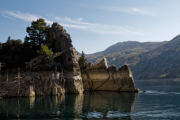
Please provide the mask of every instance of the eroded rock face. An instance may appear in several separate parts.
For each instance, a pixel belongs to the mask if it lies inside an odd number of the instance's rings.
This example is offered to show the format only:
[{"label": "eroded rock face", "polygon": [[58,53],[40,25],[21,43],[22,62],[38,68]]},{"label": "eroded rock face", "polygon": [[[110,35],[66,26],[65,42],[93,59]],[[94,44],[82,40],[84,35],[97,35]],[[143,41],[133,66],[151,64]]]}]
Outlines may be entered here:
[{"label": "eroded rock face", "polygon": [[70,36],[63,27],[62,25],[61,27],[61,25],[57,23],[53,23],[51,28],[50,29],[50,30],[47,41],[48,47],[53,49],[54,52],[64,51],[72,47],[73,47],[71,38],[70,37]]},{"label": "eroded rock face", "polygon": [[2,75],[1,81],[1,86],[0,93],[4,95],[1,96],[32,96],[30,97],[36,96],[53,95],[57,95],[57,96],[65,94],[64,83],[60,77],[58,72],[42,71],[38,72],[34,72],[26,71],[28,72],[20,71],[16,70],[18,69],[11,69],[11,71],[5,71]]},{"label": "eroded rock face", "polygon": [[[116,70],[116,67],[112,66],[111,66],[107,68],[107,64],[105,58],[101,61],[101,62],[95,65],[88,67],[88,69],[84,72],[83,72],[82,76],[84,87],[85,90],[90,91],[119,91],[134,92],[138,92],[138,89],[135,88],[135,86],[133,77],[132,73],[130,69],[127,65],[122,66],[119,70]],[[104,64],[104,68],[103,66]]]},{"label": "eroded rock face", "polygon": [[57,23],[53,23],[53,24],[50,31],[50,36],[48,40],[48,47],[53,49],[54,52],[60,52],[63,54],[55,61],[60,63],[63,70],[64,77],[66,81],[65,84],[65,92],[68,93],[82,93],[83,91],[83,86],[80,69],[78,62],[78,55],[76,49],[73,47],[71,38],[70,37],[70,36],[62,26]]},{"label": "eroded rock face", "polygon": [[88,64],[88,68],[86,69],[92,69],[90,70],[95,69],[107,69],[108,68],[107,59],[104,57],[100,62],[95,65],[94,65],[90,63]]}]

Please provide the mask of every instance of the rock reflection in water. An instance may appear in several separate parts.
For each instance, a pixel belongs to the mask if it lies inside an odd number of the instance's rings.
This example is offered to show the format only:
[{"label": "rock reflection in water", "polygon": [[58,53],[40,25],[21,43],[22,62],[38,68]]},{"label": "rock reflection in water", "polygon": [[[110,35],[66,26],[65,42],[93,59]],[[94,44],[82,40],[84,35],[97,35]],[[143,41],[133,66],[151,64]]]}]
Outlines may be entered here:
[{"label": "rock reflection in water", "polygon": [[34,106],[35,101],[35,97],[29,97],[29,104],[31,110]]},{"label": "rock reflection in water", "polygon": [[[62,96],[55,96],[49,97],[45,96],[41,97],[33,97],[13,98],[9,98],[1,99],[0,102],[0,119],[4,119],[8,118],[15,119],[20,118],[27,119],[25,118],[32,119],[51,119],[58,118],[63,119],[67,118],[74,119],[79,119],[96,118],[96,113],[99,113],[99,117],[102,118],[108,118],[108,114],[113,112],[114,111],[118,111],[121,113],[129,113],[134,110],[133,109],[135,97],[135,93],[121,93],[101,92],[98,92],[94,93],[88,93],[76,95],[77,94]],[[126,116],[126,119],[131,119],[131,117]]]},{"label": "rock reflection in water", "polygon": [[[83,113],[87,116],[90,118],[96,118],[100,117],[101,118],[105,118],[109,117],[108,113],[117,113],[124,114],[133,112],[134,108],[135,99],[136,95],[136,93],[124,93],[106,92],[97,92],[90,94],[89,92],[86,96],[84,100]],[[131,120],[131,116],[129,115],[127,116],[123,116],[127,119]],[[97,113],[97,115],[96,117],[95,114],[91,115],[93,116],[88,116],[89,115],[88,113]],[[121,117],[120,115],[119,117]]]}]

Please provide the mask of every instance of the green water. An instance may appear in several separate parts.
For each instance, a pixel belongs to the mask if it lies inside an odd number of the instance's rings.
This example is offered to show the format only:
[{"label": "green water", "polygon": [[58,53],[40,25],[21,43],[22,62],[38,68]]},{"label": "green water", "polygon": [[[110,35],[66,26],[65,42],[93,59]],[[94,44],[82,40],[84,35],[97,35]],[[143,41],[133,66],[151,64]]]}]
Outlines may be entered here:
[{"label": "green water", "polygon": [[180,82],[176,81],[171,82],[167,81],[155,81],[151,82],[143,81],[136,82],[137,87],[141,88],[142,90],[146,90],[146,93],[140,92],[139,94],[131,93],[126,93],[104,92],[88,93],[81,95],[70,95],[55,97],[45,96],[47,97],[25,98],[8,98],[0,100],[0,120],[9,119],[53,119],[57,120],[68,119],[72,120],[97,119],[107,119],[130,120],[180,120]]}]

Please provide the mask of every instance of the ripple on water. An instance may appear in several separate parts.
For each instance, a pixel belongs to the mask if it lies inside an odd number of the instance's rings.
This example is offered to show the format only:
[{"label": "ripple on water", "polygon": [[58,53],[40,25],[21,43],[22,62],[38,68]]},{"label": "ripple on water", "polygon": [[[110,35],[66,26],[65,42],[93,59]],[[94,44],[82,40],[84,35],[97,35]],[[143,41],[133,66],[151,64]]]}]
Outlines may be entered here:
[{"label": "ripple on water", "polygon": [[149,117],[152,118],[163,118],[165,119],[174,117],[172,118],[175,118],[180,117],[180,113],[176,112],[172,110],[155,110],[151,111],[143,111],[132,113],[122,113],[118,111],[108,111],[106,115],[102,115],[104,114],[100,112],[88,112],[87,116],[85,116],[89,119],[94,118],[108,118],[112,119],[117,118],[127,117],[131,116],[129,117],[134,117],[149,118]]},{"label": "ripple on water", "polygon": [[160,91],[149,90],[145,92],[141,91],[139,92],[141,93],[153,95],[164,95],[169,93],[162,91]]},{"label": "ripple on water", "polygon": [[140,93],[152,95],[168,95],[166,94],[171,95],[180,95],[180,92],[170,92],[160,91],[150,90],[145,91],[147,92],[140,91]]},{"label": "ripple on water", "polygon": [[87,117],[88,119],[93,118],[103,118],[103,114],[101,112],[97,112],[95,111],[93,112],[88,112]]}]

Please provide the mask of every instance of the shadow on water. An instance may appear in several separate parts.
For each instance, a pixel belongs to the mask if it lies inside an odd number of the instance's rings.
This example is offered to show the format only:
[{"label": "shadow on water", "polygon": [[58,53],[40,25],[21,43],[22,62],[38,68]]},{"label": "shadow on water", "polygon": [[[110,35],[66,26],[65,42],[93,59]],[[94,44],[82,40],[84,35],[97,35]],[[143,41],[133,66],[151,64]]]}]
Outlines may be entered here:
[{"label": "shadow on water", "polygon": [[[89,93],[77,95],[76,94],[63,96],[55,96],[33,97],[13,98],[9,98],[1,99],[0,102],[0,119],[66,119],[89,119],[102,118],[100,119],[107,118],[114,118],[114,116],[116,112],[125,113],[130,113],[133,111],[136,94],[134,93],[124,93],[102,92],[97,92],[95,93]],[[127,119],[125,120],[131,120],[131,115],[126,115],[128,116],[121,116],[117,118]]]}]

